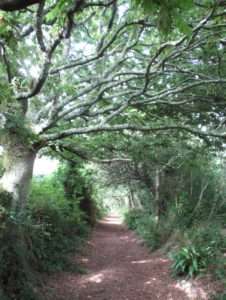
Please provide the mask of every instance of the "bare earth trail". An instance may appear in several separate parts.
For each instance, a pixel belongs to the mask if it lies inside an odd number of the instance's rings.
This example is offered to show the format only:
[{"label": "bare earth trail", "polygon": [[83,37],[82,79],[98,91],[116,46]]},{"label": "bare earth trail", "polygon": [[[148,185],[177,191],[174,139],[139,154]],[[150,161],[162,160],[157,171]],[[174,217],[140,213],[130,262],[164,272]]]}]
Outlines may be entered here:
[{"label": "bare earth trail", "polygon": [[86,300],[90,299],[97,300],[154,300],[158,299],[165,300],[201,300],[212,299],[207,297],[209,290],[209,285],[204,283],[204,290],[202,285],[185,283],[183,286],[170,276],[169,268],[170,264],[169,260],[164,256],[150,254],[147,248],[143,246],[139,242],[135,233],[127,230],[121,221],[119,217],[112,215],[98,223],[94,231],[90,240],[91,251],[88,257],[81,260],[83,266],[87,267],[89,271],[87,275],[80,275],[68,272],[63,272],[55,278],[51,279],[48,285],[48,293],[52,291],[53,296],[48,299],[53,300]]}]

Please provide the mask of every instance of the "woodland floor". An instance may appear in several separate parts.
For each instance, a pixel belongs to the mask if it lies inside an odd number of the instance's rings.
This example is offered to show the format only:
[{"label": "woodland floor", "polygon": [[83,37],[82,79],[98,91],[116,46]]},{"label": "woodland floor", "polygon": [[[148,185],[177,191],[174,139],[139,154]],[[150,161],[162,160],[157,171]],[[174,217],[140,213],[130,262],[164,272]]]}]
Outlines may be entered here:
[{"label": "woodland floor", "polygon": [[119,217],[112,215],[99,222],[94,230],[90,240],[90,250],[88,256],[78,259],[77,257],[74,262],[88,269],[88,273],[84,275],[77,274],[72,272],[62,272],[57,276],[49,278],[44,289],[45,299],[52,300],[130,300],[200,300],[215,299],[211,295],[214,289],[216,290],[216,284],[210,279],[197,279],[193,281],[178,280],[171,277],[169,268],[170,262],[165,255],[154,253],[150,254],[149,250],[140,243],[135,233],[126,229]]}]

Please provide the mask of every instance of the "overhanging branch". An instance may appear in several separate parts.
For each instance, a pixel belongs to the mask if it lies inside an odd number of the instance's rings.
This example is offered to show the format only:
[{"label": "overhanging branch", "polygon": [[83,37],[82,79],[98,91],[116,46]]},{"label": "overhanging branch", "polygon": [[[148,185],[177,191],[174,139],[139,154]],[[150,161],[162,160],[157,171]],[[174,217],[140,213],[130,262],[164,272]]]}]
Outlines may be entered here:
[{"label": "overhanging branch", "polygon": [[103,164],[122,163],[128,163],[132,162],[132,159],[130,158],[121,158],[103,159],[94,158],[90,156],[87,152],[76,149],[74,147],[70,146],[65,146],[62,144],[57,146],[53,145],[50,146],[51,149],[59,154],[63,159],[72,161],[74,159],[68,158],[64,155],[63,154],[64,151],[66,151],[72,154],[77,156],[82,159],[94,162],[94,163]]},{"label": "overhanging branch", "polygon": [[1,1],[0,2],[0,10],[7,11],[15,11],[23,9],[26,9],[28,6],[40,3],[41,0],[22,0],[24,1],[18,0],[3,0]]},{"label": "overhanging branch", "polygon": [[166,131],[173,130],[186,131],[198,136],[203,137],[209,136],[212,137],[216,137],[225,139],[226,137],[226,132],[221,133],[201,131],[202,130],[197,129],[184,125],[167,125],[152,127],[148,126],[144,126],[125,124],[121,124],[119,125],[101,125],[91,126],[79,128],[74,128],[62,131],[58,133],[48,134],[43,135],[42,134],[41,139],[47,142],[61,139],[75,135],[92,133],[99,132],[109,132],[127,130],[133,131],[150,132]]}]

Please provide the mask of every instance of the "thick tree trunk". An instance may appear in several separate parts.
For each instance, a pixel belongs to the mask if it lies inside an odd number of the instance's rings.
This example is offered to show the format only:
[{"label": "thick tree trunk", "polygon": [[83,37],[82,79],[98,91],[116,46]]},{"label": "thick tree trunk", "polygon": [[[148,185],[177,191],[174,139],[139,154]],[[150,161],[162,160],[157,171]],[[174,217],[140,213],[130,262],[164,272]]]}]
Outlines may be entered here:
[{"label": "thick tree trunk", "polygon": [[32,177],[33,172],[33,168],[36,152],[29,147],[28,142],[22,137],[15,133],[8,133],[4,138],[2,142],[4,152],[3,153],[3,163],[4,173],[0,181],[0,188],[6,191],[11,193],[13,196],[13,203],[11,203],[10,210],[18,212],[23,212],[25,209],[26,201]]}]

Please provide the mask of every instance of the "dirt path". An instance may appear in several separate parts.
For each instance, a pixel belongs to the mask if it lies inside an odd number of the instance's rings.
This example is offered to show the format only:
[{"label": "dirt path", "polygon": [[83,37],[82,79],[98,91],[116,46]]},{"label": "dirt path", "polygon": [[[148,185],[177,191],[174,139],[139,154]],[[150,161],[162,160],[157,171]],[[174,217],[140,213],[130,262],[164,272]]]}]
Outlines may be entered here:
[{"label": "dirt path", "polygon": [[170,276],[169,266],[171,262],[163,256],[150,255],[147,248],[140,244],[135,233],[127,230],[118,217],[113,215],[98,223],[93,233],[90,241],[91,249],[89,256],[82,259],[82,265],[88,268],[89,271],[87,275],[80,275],[67,272],[63,272],[58,276],[50,281],[48,285],[48,293],[52,293],[51,300],[86,300],[90,299],[95,300],[154,300],[158,299],[165,300],[199,300],[214,299],[207,297],[210,287],[207,282],[203,287],[203,281],[201,288],[199,283],[188,283],[190,282],[179,283]]}]

